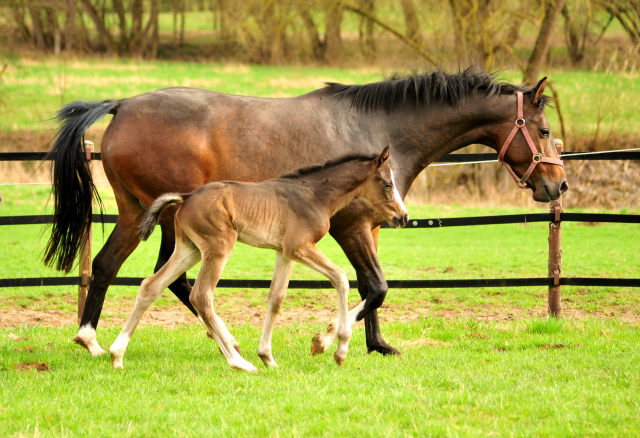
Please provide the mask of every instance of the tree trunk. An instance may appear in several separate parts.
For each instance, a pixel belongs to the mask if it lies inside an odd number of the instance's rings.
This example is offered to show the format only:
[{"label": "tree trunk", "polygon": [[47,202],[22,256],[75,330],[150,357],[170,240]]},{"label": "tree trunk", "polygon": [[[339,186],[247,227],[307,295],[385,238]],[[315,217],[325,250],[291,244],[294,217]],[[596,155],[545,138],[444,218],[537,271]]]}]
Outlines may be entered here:
[{"label": "tree trunk", "polygon": [[116,13],[118,17],[119,23],[119,32],[120,34],[119,39],[118,50],[120,55],[126,54],[129,50],[129,40],[128,36],[126,14],[123,2],[123,0],[113,0],[113,6]]},{"label": "tree trunk", "polygon": [[422,46],[422,36],[420,33],[420,25],[417,16],[415,7],[412,0],[401,0],[401,2],[405,20],[406,32],[405,34],[407,38],[413,41],[418,45]]},{"label": "tree trunk", "polygon": [[102,42],[106,47],[108,53],[112,55],[115,51],[114,45],[110,35],[109,34],[103,19],[101,18],[99,13],[89,0],[80,0],[82,3],[97,29],[99,35]]},{"label": "tree trunk", "polygon": [[584,33],[585,39],[582,40],[582,46],[580,43],[580,39],[576,28],[576,24],[571,15],[566,4],[565,5],[561,12],[563,16],[565,24],[565,35],[569,57],[573,66],[577,67],[584,57],[584,42],[586,38],[586,29],[587,31],[589,20],[585,25],[585,31]]},{"label": "tree trunk", "polygon": [[41,51],[45,51],[45,44],[43,26],[42,21],[40,15],[41,10],[38,8],[33,6],[29,6],[29,11],[32,17],[33,29],[34,41],[37,49]]},{"label": "tree trunk", "polygon": [[181,0],[181,17],[180,34],[180,38],[179,43],[180,45],[184,44],[185,26],[186,14],[186,0]]},{"label": "tree trunk", "polygon": [[298,11],[307,32],[311,44],[312,54],[314,59],[319,61],[324,59],[326,48],[325,42],[321,40],[316,26],[311,16],[309,9],[305,6],[299,6]]},{"label": "tree trunk", "polygon": [[[371,62],[375,61],[376,49],[373,33],[373,29],[374,23],[371,19],[361,15],[360,20],[360,29],[359,33],[361,49],[365,57]],[[369,15],[374,16],[375,12],[375,4],[374,0],[361,0],[361,9],[369,14]]]},{"label": "tree trunk", "polygon": [[61,32],[57,16],[56,10],[49,8],[47,11],[47,18],[49,26],[51,30],[51,44],[54,50],[54,54],[57,56],[61,53]]},{"label": "tree trunk", "polygon": [[550,0],[544,4],[545,15],[541,25],[539,33],[532,53],[529,59],[524,75],[524,80],[532,85],[536,83],[544,61],[549,51],[550,43],[558,16],[565,4],[565,0]]},{"label": "tree trunk", "polygon": [[73,48],[73,44],[75,25],[75,20],[77,5],[77,0],[68,0],[66,15],[65,28],[65,52],[70,53]]},{"label": "tree trunk", "polygon": [[457,0],[448,0],[452,11],[453,19],[453,26],[455,41],[455,46],[459,62],[460,61],[466,62],[468,55],[466,32],[466,23],[465,19],[466,11],[463,11],[464,5],[460,5]]},{"label": "tree trunk", "polygon": [[129,48],[128,53],[133,54],[137,54],[141,52],[142,40],[143,37],[142,32],[142,26],[144,9],[143,6],[143,0],[134,0],[132,4],[132,25],[131,29],[130,36]]},{"label": "tree trunk", "polygon": [[326,19],[326,36],[325,40],[326,44],[326,50],[325,59],[331,64],[338,64],[342,61],[343,51],[341,36],[341,23],[343,12],[342,2],[339,0],[332,0],[327,4]]}]

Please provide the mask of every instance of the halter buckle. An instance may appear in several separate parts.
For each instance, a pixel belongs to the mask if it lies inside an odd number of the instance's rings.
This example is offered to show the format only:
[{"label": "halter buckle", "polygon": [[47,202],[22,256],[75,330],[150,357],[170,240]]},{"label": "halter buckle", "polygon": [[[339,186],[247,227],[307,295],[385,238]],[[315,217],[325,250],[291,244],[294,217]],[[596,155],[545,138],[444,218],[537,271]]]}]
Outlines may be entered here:
[{"label": "halter buckle", "polygon": [[542,161],[542,157],[543,157],[542,153],[538,153],[533,155],[533,161],[537,163],[540,163]]},{"label": "halter buckle", "polygon": [[519,118],[515,120],[515,125],[519,127],[524,127],[526,123],[525,119],[523,118]]}]

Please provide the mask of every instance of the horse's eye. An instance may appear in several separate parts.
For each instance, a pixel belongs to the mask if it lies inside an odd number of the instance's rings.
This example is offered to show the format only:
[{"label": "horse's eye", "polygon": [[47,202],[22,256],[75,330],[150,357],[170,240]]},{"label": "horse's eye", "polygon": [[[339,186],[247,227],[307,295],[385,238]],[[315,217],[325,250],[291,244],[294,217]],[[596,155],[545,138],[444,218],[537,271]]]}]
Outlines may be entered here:
[{"label": "horse's eye", "polygon": [[540,135],[543,137],[548,137],[550,133],[550,130],[545,128],[541,129],[539,129]]}]

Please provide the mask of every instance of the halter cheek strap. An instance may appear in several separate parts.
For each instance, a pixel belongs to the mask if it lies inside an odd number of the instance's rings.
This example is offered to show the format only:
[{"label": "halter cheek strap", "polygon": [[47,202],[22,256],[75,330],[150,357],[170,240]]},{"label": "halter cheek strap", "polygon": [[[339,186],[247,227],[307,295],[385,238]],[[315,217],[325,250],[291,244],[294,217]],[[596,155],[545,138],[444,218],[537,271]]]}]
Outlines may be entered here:
[{"label": "halter cheek strap", "polygon": [[[523,92],[517,92],[517,118],[514,126],[501,149],[498,156],[498,162],[502,163],[516,182],[519,188],[526,189],[526,182],[539,162],[545,163],[558,165],[564,167],[563,161],[559,159],[543,156],[542,152],[538,152],[526,127],[526,122],[523,116]],[[504,161],[504,157],[508,148],[516,134],[521,130],[529,147],[533,154],[532,162],[524,174],[522,178],[518,178],[509,165]]]}]

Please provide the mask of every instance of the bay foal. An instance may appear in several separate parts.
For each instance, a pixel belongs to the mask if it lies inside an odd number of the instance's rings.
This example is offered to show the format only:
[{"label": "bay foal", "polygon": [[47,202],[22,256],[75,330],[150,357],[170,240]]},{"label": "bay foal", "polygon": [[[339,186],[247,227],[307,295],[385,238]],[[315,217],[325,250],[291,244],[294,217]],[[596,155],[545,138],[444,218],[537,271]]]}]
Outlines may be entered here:
[{"label": "bay foal", "polygon": [[271,350],[271,339],[274,322],[284,300],[294,262],[302,263],[326,276],[337,290],[339,315],[335,336],[330,325],[330,332],[321,339],[314,338],[314,351],[325,351],[337,336],[339,344],[334,357],[339,366],[346,360],[352,325],[366,300],[348,313],[348,299],[349,285],[345,272],[318,250],[315,244],[329,232],[331,216],[355,198],[365,199],[393,227],[403,227],[408,219],[406,209],[395,185],[389,164],[389,149],[388,145],[379,156],[351,155],[316,166],[301,169],[281,177],[259,183],[221,182],[209,183],[188,194],[169,193],[159,197],[145,213],[139,231],[140,239],[146,240],[157,224],[164,208],[172,204],[180,204],[174,220],[176,239],[174,251],[166,264],[155,274],[142,282],[134,308],[110,350],[113,368],[121,368],[126,347],[142,315],[167,287],[201,259],[202,265],[189,299],[209,333],[217,343],[230,367],[247,371],[256,371],[255,366],[241,357],[236,341],[214,310],[214,291],[237,240],[258,248],[276,249],[276,264],[268,298],[268,310],[257,354],[267,366],[276,366]]}]

